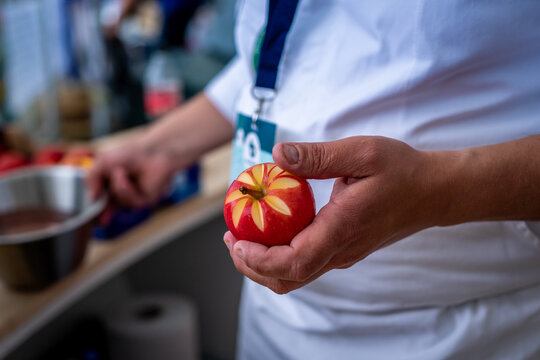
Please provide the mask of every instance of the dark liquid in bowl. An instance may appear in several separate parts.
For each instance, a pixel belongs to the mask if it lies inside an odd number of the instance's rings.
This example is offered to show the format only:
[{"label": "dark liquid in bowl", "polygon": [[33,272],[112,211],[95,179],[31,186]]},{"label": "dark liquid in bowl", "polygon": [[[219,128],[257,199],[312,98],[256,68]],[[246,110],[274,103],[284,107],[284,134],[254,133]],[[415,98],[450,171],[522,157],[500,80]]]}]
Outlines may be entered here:
[{"label": "dark liquid in bowl", "polygon": [[72,216],[72,214],[61,212],[46,208],[33,208],[29,209],[22,209],[5,213],[0,213],[0,235],[12,235],[47,229],[58,225]]}]

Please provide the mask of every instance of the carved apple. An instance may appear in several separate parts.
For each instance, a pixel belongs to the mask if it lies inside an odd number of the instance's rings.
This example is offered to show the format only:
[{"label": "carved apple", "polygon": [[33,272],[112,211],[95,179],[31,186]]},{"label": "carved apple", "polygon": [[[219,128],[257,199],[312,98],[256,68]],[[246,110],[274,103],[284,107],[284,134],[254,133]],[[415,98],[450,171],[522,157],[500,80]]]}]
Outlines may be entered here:
[{"label": "carved apple", "polygon": [[231,185],[226,195],[224,207],[224,215],[228,228],[237,239],[257,242],[267,246],[286,245],[302,230],[311,223],[315,215],[315,204],[311,187],[307,181],[283,170],[273,163],[265,163],[256,165],[242,172]]}]

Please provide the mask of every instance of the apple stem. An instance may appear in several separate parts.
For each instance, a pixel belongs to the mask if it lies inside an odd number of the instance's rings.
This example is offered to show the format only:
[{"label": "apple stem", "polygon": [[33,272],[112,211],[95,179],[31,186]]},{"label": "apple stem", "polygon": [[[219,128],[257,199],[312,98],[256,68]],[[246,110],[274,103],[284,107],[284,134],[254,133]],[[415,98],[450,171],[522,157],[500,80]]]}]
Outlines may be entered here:
[{"label": "apple stem", "polygon": [[247,195],[245,194],[252,196],[257,199],[259,199],[263,197],[265,195],[263,191],[252,189],[250,189],[245,186],[240,186],[239,190],[242,194]]}]

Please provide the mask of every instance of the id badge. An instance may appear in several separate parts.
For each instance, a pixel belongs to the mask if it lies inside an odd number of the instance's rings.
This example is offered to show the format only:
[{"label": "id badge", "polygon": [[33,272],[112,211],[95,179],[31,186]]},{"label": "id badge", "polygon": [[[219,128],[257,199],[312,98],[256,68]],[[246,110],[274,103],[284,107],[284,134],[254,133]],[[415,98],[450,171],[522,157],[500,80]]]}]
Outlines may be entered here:
[{"label": "id badge", "polygon": [[276,125],[272,123],[263,120],[259,118],[254,125],[251,115],[250,117],[239,113],[238,117],[237,126],[232,148],[232,156],[230,176],[230,183],[235,180],[242,171],[252,166],[260,163],[273,162],[272,153],[272,149],[275,143],[276,129]]}]

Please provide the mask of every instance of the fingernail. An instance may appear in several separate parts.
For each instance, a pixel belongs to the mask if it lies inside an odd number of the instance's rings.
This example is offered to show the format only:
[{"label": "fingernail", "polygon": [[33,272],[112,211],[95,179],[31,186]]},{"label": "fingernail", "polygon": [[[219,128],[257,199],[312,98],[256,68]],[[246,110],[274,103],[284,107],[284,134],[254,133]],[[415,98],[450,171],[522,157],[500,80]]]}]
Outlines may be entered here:
[{"label": "fingernail", "polygon": [[283,144],[283,154],[288,163],[292,165],[297,163],[299,160],[299,153],[297,149],[294,145],[285,144],[284,146]]},{"label": "fingernail", "polygon": [[236,246],[235,248],[235,252],[238,257],[243,260],[244,260],[244,253],[243,249],[239,246]]}]

